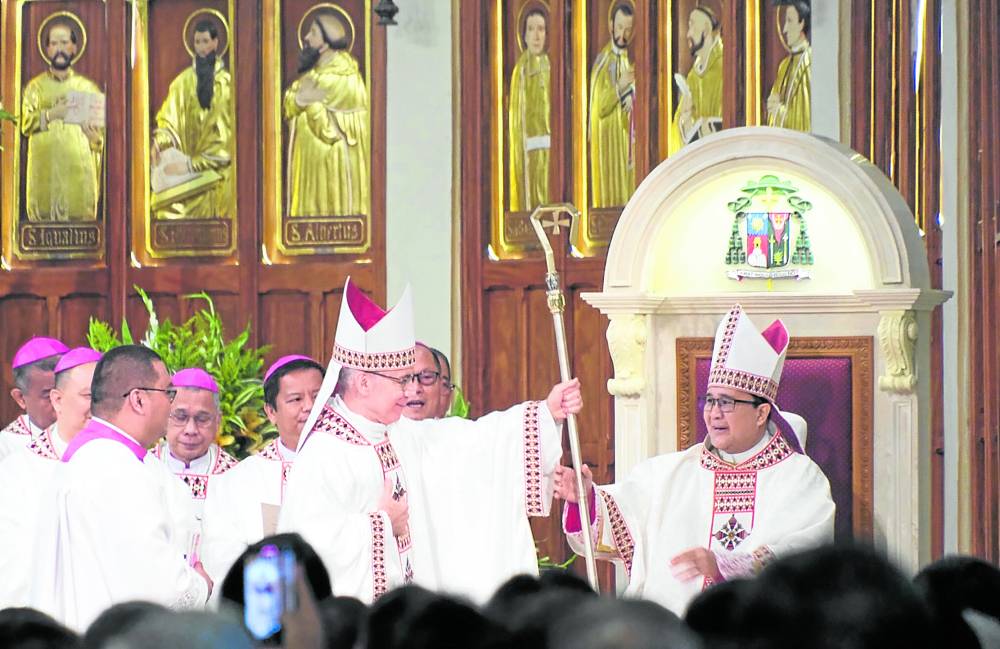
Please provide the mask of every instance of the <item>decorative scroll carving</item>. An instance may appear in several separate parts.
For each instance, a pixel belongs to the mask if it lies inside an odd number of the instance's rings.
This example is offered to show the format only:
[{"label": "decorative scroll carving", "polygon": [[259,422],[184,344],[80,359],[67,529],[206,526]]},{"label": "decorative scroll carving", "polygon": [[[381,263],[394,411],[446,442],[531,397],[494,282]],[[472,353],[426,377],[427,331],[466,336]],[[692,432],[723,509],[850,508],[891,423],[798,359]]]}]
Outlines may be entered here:
[{"label": "decorative scroll carving", "polygon": [[883,313],[877,330],[880,347],[886,362],[886,373],[879,377],[879,388],[884,391],[902,394],[912,393],[917,383],[915,353],[918,328],[914,311],[892,311]]},{"label": "decorative scroll carving", "polygon": [[647,339],[647,326],[646,317],[641,315],[627,315],[619,316],[611,315],[608,329],[606,334],[616,376],[608,381],[608,390],[611,395],[619,397],[638,397],[645,387],[646,383],[644,375],[644,358]]}]

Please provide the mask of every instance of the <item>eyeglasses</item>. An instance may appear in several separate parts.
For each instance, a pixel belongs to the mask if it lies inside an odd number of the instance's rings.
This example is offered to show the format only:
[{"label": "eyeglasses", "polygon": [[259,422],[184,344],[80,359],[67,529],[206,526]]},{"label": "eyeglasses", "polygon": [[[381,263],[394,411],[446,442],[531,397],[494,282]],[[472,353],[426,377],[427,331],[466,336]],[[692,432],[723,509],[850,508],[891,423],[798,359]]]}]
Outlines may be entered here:
[{"label": "eyeglasses", "polygon": [[196,415],[191,415],[187,412],[183,410],[179,410],[169,413],[169,421],[180,428],[184,428],[190,420],[193,420],[197,428],[207,428],[215,419],[213,415],[205,412],[201,412]]},{"label": "eyeglasses", "polygon": [[444,389],[449,391],[454,390],[455,386],[450,380],[450,378],[442,376],[441,379],[442,385]]},{"label": "eyeglasses", "polygon": [[412,381],[416,381],[421,385],[427,387],[434,385],[441,376],[440,372],[428,370],[424,370],[423,372],[408,374],[401,377],[394,377],[379,372],[371,371],[366,371],[366,373],[375,375],[397,383],[401,389],[405,389]]},{"label": "eyeglasses", "polygon": [[134,390],[139,390],[151,392],[160,392],[164,393],[169,402],[173,402],[177,392],[177,388],[171,388],[163,389],[148,387],[135,387],[130,389],[122,395],[123,398],[128,397]]},{"label": "eyeglasses", "polygon": [[717,404],[723,413],[730,413],[734,411],[737,403],[750,404],[756,407],[766,402],[757,399],[749,400],[736,399],[729,397],[721,397],[717,398],[706,396],[701,399],[703,406],[703,410],[707,412],[711,411]]}]

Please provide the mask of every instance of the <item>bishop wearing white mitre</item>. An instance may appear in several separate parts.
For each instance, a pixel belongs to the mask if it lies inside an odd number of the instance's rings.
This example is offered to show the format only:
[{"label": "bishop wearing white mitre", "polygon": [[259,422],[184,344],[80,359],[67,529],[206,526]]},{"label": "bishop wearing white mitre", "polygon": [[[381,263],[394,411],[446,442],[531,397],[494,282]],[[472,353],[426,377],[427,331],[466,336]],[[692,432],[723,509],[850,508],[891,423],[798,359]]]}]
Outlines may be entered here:
[{"label": "bishop wearing white mitre", "polygon": [[[803,453],[805,422],[797,415],[779,412],[775,401],[790,336],[780,319],[760,333],[738,304],[725,316],[717,330],[703,413],[709,437],[688,449],[651,458],[637,465],[622,482],[590,489],[592,535],[596,557],[622,564],[629,577],[625,595],[653,600],[681,615],[697,593],[713,582],[755,574],[774,557],[833,541],[835,507],[828,480],[818,465]],[[582,525],[572,470],[562,466],[557,472],[557,493],[568,501],[564,511],[564,529],[572,548],[583,553]],[[584,469],[586,485],[592,485],[589,470]],[[789,422],[800,424],[799,432]]]},{"label": "bishop wearing white mitre", "polygon": [[414,421],[400,416],[414,389],[414,334],[410,291],[407,286],[395,308],[386,313],[347,280],[332,356],[319,396],[305,428],[280,516],[278,530],[299,532],[316,548],[330,573],[334,592],[371,602],[390,589],[412,582],[432,589],[464,595],[479,603],[485,601],[503,581],[518,573],[537,574],[536,557],[528,517],[548,514],[551,501],[553,472],[561,456],[561,420],[582,407],[578,380],[556,385],[545,401],[523,403],[474,421],[453,418]]}]

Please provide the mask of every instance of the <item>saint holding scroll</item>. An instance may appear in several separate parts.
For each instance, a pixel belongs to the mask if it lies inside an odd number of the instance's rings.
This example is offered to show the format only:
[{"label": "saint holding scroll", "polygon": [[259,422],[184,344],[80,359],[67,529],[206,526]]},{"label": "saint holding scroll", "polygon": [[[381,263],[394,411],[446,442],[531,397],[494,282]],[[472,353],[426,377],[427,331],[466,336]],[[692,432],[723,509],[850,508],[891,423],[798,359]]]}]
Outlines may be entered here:
[{"label": "saint holding scroll", "polygon": [[58,12],[45,20],[40,28],[39,45],[43,58],[49,65],[49,69],[31,79],[23,91],[20,131],[28,138],[26,193],[26,210],[29,221],[91,221],[96,219],[100,194],[105,125],[104,95],[93,81],[73,70],[72,66],[84,53],[86,42],[86,34],[78,17],[68,12]]}]

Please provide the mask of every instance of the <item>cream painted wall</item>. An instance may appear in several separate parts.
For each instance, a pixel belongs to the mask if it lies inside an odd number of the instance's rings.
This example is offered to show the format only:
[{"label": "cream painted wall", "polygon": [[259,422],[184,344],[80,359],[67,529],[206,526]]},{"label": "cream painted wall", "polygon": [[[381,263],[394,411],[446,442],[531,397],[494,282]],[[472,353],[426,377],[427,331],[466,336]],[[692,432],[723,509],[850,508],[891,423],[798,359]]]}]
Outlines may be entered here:
[{"label": "cream painted wall", "polygon": [[387,213],[386,238],[388,303],[394,304],[408,281],[413,291],[417,338],[451,355],[452,265],[452,49],[451,2],[436,0],[431,2],[400,2],[399,25],[387,27]]}]

